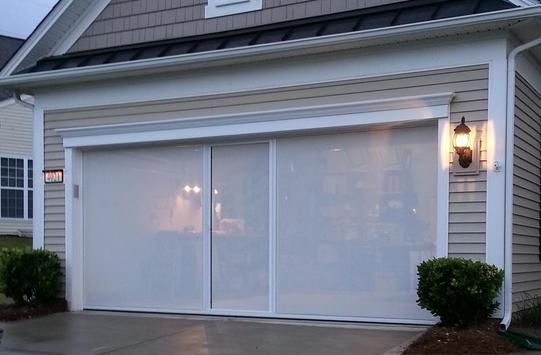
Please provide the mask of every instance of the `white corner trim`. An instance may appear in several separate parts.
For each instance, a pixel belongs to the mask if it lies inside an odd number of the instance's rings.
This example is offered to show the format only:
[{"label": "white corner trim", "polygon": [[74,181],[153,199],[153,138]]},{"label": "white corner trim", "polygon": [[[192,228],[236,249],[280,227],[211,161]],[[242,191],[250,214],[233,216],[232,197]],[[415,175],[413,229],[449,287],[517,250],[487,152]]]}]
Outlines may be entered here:
[{"label": "white corner trim", "polygon": [[161,121],[59,129],[57,131],[64,139],[64,147],[96,146],[113,144],[206,138],[300,131],[325,128],[333,128],[384,123],[394,123],[448,117],[449,104],[453,97],[454,93],[443,93],[423,96],[376,100],[350,103],[315,106],[299,108],[235,114],[185,118]]},{"label": "white corner trim", "polygon": [[[486,216],[486,262],[500,268],[504,268],[504,242],[505,220],[505,180],[506,140],[506,103],[507,92],[506,82],[502,79],[507,77],[507,65],[506,52],[501,52],[501,58],[493,61],[489,64],[488,115],[488,122],[486,131],[487,169]],[[494,168],[495,164],[500,166],[499,170]]]},{"label": "white corner trim", "polygon": [[24,60],[36,45],[40,42],[43,37],[58,20],[74,0],[60,0],[40,24],[37,28],[24,43],[22,46],[8,62],[0,72],[0,78],[8,76],[14,72]]},{"label": "white corner trim", "polygon": [[[506,166],[506,118],[507,84],[505,78],[507,78],[507,64],[506,51],[502,51],[500,57],[490,62],[489,66],[488,99],[488,118],[486,132],[487,168],[486,199],[486,228],[485,261],[496,266],[502,270],[505,265],[505,227],[506,209],[505,205],[506,195],[506,178],[505,174]],[[501,307],[494,312],[493,316],[500,317],[504,314]],[[503,291],[499,296],[498,302],[504,306]],[[499,169],[495,169],[495,165],[499,165]]]},{"label": "white corner trim", "polygon": [[262,9],[262,0],[209,0],[207,5],[205,7],[205,18],[209,18],[229,15],[253,11],[260,10]]},{"label": "white corner trim", "polygon": [[43,109],[35,105],[33,115],[32,133],[33,151],[33,169],[34,173],[33,180],[33,248],[35,249],[44,248],[44,193],[43,174],[40,172],[43,170],[44,158],[43,122],[44,114]]},{"label": "white corner trim", "polygon": [[84,32],[94,21],[110,2],[110,0],[97,0],[92,3],[92,5],[88,7],[75,23],[58,42],[56,46],[52,49],[48,55],[61,55],[66,53],[76,42]]}]

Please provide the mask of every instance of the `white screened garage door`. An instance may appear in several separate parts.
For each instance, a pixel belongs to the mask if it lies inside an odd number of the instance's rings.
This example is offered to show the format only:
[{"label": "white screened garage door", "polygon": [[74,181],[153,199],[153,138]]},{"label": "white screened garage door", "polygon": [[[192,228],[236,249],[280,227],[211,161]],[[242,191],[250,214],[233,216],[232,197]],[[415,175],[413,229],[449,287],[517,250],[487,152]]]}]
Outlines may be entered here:
[{"label": "white screened garage door", "polygon": [[421,261],[436,255],[437,130],[435,126],[419,127],[293,137],[227,144],[159,146],[84,151],[84,306],[88,309],[135,310],[220,314],[261,315],[303,318],[413,320],[432,320],[431,316],[416,305],[416,266]]}]

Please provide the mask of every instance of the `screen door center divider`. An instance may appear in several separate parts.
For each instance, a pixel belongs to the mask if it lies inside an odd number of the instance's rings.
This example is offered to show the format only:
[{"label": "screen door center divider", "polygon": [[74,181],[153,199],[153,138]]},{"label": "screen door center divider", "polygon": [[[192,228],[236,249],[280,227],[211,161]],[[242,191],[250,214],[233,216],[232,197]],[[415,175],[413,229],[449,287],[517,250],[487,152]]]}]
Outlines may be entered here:
[{"label": "screen door center divider", "polygon": [[270,282],[271,266],[269,253],[270,247],[270,175],[270,142],[257,142],[241,144],[214,145],[210,146],[210,197],[210,216],[210,257],[210,309],[264,312],[271,311],[270,299],[271,286]]}]

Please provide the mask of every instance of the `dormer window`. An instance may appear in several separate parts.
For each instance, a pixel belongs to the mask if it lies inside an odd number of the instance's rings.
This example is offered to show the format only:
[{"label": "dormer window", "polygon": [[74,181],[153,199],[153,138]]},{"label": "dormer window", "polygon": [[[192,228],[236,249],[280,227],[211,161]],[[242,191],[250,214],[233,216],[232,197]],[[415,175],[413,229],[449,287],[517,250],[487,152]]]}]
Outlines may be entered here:
[{"label": "dormer window", "polygon": [[207,18],[223,16],[246,12],[254,11],[262,9],[262,0],[208,0],[208,4],[205,9],[205,17]]}]

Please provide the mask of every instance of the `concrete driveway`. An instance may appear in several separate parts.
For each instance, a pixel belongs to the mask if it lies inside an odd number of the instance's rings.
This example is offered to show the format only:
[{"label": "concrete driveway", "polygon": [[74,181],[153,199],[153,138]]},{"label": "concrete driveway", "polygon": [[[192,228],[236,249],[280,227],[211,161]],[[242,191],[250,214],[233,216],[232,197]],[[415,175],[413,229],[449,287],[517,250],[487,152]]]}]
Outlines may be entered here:
[{"label": "concrete driveway", "polygon": [[4,332],[0,349],[1,354],[141,354],[184,354],[188,355],[257,354],[303,355],[336,354],[360,354],[365,355],[400,354],[400,347],[417,336],[424,330],[420,327],[394,327],[324,324],[318,323],[221,318],[149,315],[97,312],[81,312],[60,314],[38,319],[2,324]]}]

